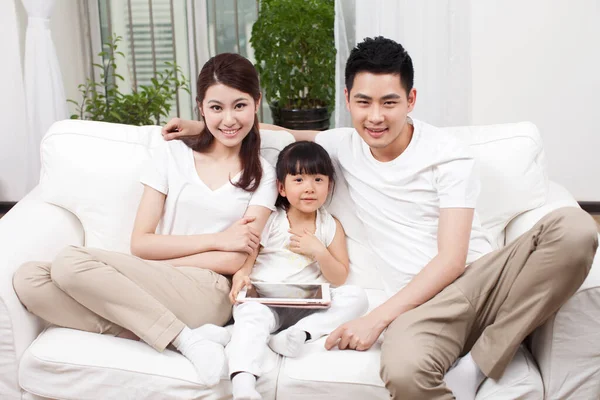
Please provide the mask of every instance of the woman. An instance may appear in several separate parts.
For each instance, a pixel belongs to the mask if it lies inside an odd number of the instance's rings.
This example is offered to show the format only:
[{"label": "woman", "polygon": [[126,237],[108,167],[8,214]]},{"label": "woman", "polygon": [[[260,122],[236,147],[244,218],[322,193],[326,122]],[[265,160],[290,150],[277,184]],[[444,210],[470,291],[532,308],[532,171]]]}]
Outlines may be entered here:
[{"label": "woman", "polygon": [[23,265],[15,273],[13,284],[18,297],[29,311],[53,324],[70,328],[131,338],[140,338],[160,352],[171,343],[192,362],[197,371],[200,383],[210,387],[218,384],[224,362],[224,346],[229,340],[229,333],[222,326],[231,318],[231,306],[228,300],[231,282],[222,275],[231,275],[256,257],[261,232],[274,206],[277,194],[273,167],[260,157],[260,139],[256,114],[261,98],[257,73],[250,61],[236,54],[222,54],[212,58],[204,66],[197,80],[197,103],[206,125],[202,134],[186,141],[165,142],[158,149],[141,179],[144,187],[131,238],[131,255],[90,248],[69,247],[62,251],[52,263],[31,262]]}]

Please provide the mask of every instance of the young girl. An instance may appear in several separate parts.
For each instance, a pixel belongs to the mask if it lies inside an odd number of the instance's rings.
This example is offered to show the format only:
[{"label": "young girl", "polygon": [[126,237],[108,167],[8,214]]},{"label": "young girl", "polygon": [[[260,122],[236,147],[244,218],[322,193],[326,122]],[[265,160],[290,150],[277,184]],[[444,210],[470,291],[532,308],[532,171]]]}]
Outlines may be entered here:
[{"label": "young girl", "polygon": [[237,54],[221,54],[209,60],[202,69],[197,82],[197,104],[205,122],[205,129],[201,135],[187,141],[163,142],[140,180],[145,185],[131,237],[131,255],[84,247],[70,247],[61,252],[52,263],[33,262],[25,264],[16,271],[13,281],[16,293],[27,309],[50,323],[64,327],[131,338],[140,338],[160,352],[171,343],[194,364],[200,383],[210,387],[218,384],[225,359],[224,346],[229,340],[229,333],[222,327],[231,317],[231,305],[228,300],[231,284],[223,275],[235,274],[248,258],[254,259],[259,243],[259,236],[274,206],[277,194],[274,169],[259,155],[260,139],[256,114],[260,101],[258,76],[252,64]]},{"label": "young girl", "polygon": [[[348,276],[349,264],[344,231],[340,223],[322,208],[334,183],[334,167],[328,154],[321,146],[313,142],[295,142],[283,149],[279,156],[276,167],[278,191],[277,209],[271,216],[262,234],[261,243],[262,247],[253,267],[249,260],[235,275],[230,299],[234,300],[241,288],[250,282],[285,282],[289,283],[328,282],[336,286],[342,285]],[[331,290],[332,303],[329,309],[318,311],[307,309],[273,308],[257,303],[244,303],[234,306],[233,315],[235,321],[231,341],[227,348],[229,371],[232,378],[233,399],[261,399],[256,389],[256,378],[260,376],[262,356],[267,345],[274,351],[285,356],[294,357],[299,354],[304,343],[316,340],[329,333],[341,324],[360,316],[367,311],[368,305],[366,294],[360,287],[342,286]],[[269,340],[269,336],[278,329],[282,330]]]}]

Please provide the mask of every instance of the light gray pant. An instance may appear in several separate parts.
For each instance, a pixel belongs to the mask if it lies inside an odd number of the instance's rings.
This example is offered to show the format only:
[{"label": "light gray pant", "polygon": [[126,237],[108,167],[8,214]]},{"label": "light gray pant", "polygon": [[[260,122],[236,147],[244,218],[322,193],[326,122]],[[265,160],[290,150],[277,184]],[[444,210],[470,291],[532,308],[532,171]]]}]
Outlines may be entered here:
[{"label": "light gray pant", "polygon": [[362,288],[349,285],[331,289],[331,306],[324,310],[272,307],[259,303],[247,302],[235,306],[233,312],[235,322],[233,329],[231,341],[226,349],[229,365],[229,373],[248,372],[256,376],[260,376],[262,372],[263,357],[271,333],[293,326],[310,334],[312,342],[328,334],[342,324],[363,315],[368,310],[368,300],[365,292]]},{"label": "light gray pant", "polygon": [[131,255],[97,249],[70,246],[63,250],[52,263],[30,262],[23,265],[14,273],[13,285],[18,298],[30,312],[55,325],[97,333],[119,334],[123,329],[128,329],[157,350],[162,351],[181,331],[186,325],[193,328],[209,323],[223,326],[230,318],[232,308],[228,298],[230,284],[227,278],[210,270],[192,267],[175,267],[165,262],[144,260]]}]

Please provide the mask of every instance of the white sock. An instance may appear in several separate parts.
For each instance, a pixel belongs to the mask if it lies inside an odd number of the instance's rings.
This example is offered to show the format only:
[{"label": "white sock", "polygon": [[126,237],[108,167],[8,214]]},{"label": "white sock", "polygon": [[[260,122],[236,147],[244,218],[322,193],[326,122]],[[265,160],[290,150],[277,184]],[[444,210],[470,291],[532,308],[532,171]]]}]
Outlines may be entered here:
[{"label": "white sock", "polygon": [[457,400],[474,400],[479,387],[486,377],[479,367],[472,358],[471,353],[468,353],[453,366],[446,374],[444,378],[445,383],[452,391]]},{"label": "white sock", "polygon": [[289,357],[295,357],[299,354],[303,344],[306,342],[307,337],[306,332],[296,328],[292,327],[286,329],[271,337],[269,341],[269,347],[278,354]]},{"label": "white sock", "polygon": [[232,394],[234,400],[258,400],[262,399],[261,395],[256,391],[256,378],[254,375],[247,372],[240,372],[231,379],[232,383]]},{"label": "white sock", "polygon": [[172,343],[183,355],[191,361],[197,372],[198,378],[200,383],[208,387],[213,387],[219,383],[221,375],[225,362],[224,346],[229,342],[230,336],[226,329],[211,324],[207,324],[195,329],[185,327]]}]

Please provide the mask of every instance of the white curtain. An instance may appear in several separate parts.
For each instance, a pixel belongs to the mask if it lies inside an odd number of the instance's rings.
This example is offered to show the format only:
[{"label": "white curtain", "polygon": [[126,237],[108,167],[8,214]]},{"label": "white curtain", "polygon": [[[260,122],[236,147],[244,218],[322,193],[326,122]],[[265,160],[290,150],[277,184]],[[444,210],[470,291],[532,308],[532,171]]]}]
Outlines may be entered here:
[{"label": "white curtain", "polygon": [[0,1],[0,53],[3,59],[0,65],[0,119],[2,126],[0,133],[0,202],[15,202],[21,199],[26,193],[25,185],[27,180],[26,165],[26,147],[28,127],[25,111],[25,94],[22,76],[22,69],[20,49],[20,38],[18,26],[18,19],[14,1],[5,1]]},{"label": "white curtain", "polygon": [[41,139],[53,122],[67,118],[67,107],[63,82],[58,60],[49,25],[52,12],[57,0],[22,0],[28,15],[28,21],[26,34],[24,70],[27,105],[27,115],[29,130],[28,151],[29,149],[28,187],[30,189],[38,184],[40,167],[39,150]]},{"label": "white curtain", "polygon": [[356,5],[356,0],[335,0],[335,44],[337,52],[336,57],[336,101],[334,118],[335,120],[335,127],[352,127],[350,115],[346,107],[344,94],[345,80],[344,73],[345,65],[351,49],[356,45],[355,33],[356,29],[356,19],[355,15]]},{"label": "white curtain", "polygon": [[[412,114],[415,117],[437,126],[465,125],[471,123],[471,91],[470,0],[355,0],[355,10],[350,17],[355,27],[353,45],[367,37],[382,35],[401,43],[407,50],[411,56],[415,70],[415,87],[417,91],[417,104]],[[345,2],[338,0],[336,4],[336,42],[338,50],[338,57],[344,57],[344,43],[351,39],[347,30],[352,23],[341,23],[349,18]],[[343,87],[338,80],[336,111],[343,107]],[[336,126],[347,126],[347,120],[342,114],[338,121],[336,113]],[[340,60],[337,73],[342,76],[345,60]]]}]

